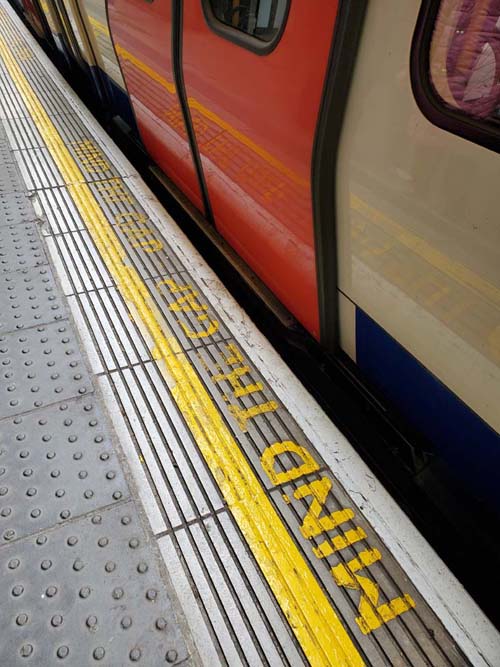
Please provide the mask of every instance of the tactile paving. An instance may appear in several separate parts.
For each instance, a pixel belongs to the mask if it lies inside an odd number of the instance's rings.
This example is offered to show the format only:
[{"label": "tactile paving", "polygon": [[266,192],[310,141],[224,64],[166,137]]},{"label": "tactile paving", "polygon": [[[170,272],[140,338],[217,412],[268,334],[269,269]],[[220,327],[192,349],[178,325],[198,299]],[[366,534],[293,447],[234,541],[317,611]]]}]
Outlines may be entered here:
[{"label": "tactile paving", "polygon": [[32,222],[36,220],[37,216],[29,199],[24,192],[15,192],[17,193],[0,194],[0,227],[7,227],[15,224]]},{"label": "tactile paving", "polygon": [[15,156],[19,170],[23,178],[24,184],[30,191],[64,185],[64,181],[49,150],[46,147],[27,150],[16,151]]},{"label": "tactile paving", "polygon": [[3,421],[0,430],[0,541],[9,541],[37,532],[64,520],[78,516],[128,497],[128,489],[118,460],[107,432],[107,425],[93,394],[86,397],[58,404]]},{"label": "tactile paving", "polygon": [[[4,194],[12,192],[15,192],[26,189],[21,179],[21,176],[15,164],[10,161],[0,162],[0,194]],[[0,155],[2,152],[0,148]]]},{"label": "tactile paving", "polygon": [[0,67],[0,118],[4,120],[12,118],[25,117],[29,117],[29,113],[20,95],[12,81],[10,81],[7,72]]},{"label": "tactile paving", "polygon": [[0,273],[11,271],[42,265],[47,263],[46,257],[35,223],[22,224],[4,226],[0,226]]},{"label": "tactile paving", "polygon": [[28,149],[34,147],[41,147],[45,144],[32,118],[19,117],[17,118],[9,118],[4,120],[4,127],[10,145],[12,150],[19,150]]},{"label": "tactile paving", "polygon": [[59,295],[52,272],[48,266],[42,266],[15,272],[0,274],[0,333],[10,332],[27,328],[40,324],[45,324],[63,319],[66,315],[66,309]]},{"label": "tactile paving", "polygon": [[[184,349],[201,348],[205,343],[206,338],[209,337],[211,342],[219,343],[230,339],[231,335],[221,318],[216,314],[212,306],[205,296],[203,290],[194,281],[187,271],[172,275],[168,274],[155,278],[154,282],[150,280],[145,281],[160,310],[175,332]],[[197,309],[183,310],[185,294],[196,299]]]},{"label": "tactile paving", "polygon": [[0,164],[5,165],[10,164],[14,165],[14,159],[13,155],[12,150],[8,141],[0,135]]},{"label": "tactile paving", "polygon": [[[4,585],[0,594],[0,665],[77,665],[105,664],[115,667],[133,663],[152,665],[188,663],[190,658],[169,598],[169,587],[159,570],[160,556],[152,535],[145,533],[139,519],[121,465],[120,452],[115,451],[105,417],[80,354],[64,302],[39,238],[41,218],[45,200],[57,207],[59,230],[83,230],[68,189],[52,187],[62,183],[58,170],[14,84],[0,59],[0,113],[8,116],[9,129],[0,128],[0,286],[0,576]],[[58,112],[52,121],[90,184],[123,173],[93,138],[93,133],[66,104],[66,95],[53,90],[53,82],[42,74],[36,54],[11,30],[1,1],[1,34],[26,77],[35,77],[34,90],[49,113]],[[49,241],[65,246],[69,280],[82,270],[94,288],[113,284],[88,234],[80,233]],[[121,311],[112,321],[131,326],[127,312]],[[77,257],[79,271],[70,270]],[[64,104],[71,114],[60,115]],[[26,197],[26,187],[37,191]]]},{"label": "tactile paving", "polygon": [[44,666],[63,664],[79,666],[99,664],[117,667],[136,663],[149,666],[178,664],[188,659],[188,653],[151,549],[132,503],[124,503],[112,508],[66,524],[47,533],[17,541],[0,549],[0,568],[3,586],[0,595],[0,626],[2,630],[2,641],[0,645],[0,664],[10,667],[28,664]]},{"label": "tactile paving", "polygon": [[78,348],[78,343],[68,321],[63,321],[0,336],[0,418],[20,413],[88,393],[92,390],[92,385]]}]

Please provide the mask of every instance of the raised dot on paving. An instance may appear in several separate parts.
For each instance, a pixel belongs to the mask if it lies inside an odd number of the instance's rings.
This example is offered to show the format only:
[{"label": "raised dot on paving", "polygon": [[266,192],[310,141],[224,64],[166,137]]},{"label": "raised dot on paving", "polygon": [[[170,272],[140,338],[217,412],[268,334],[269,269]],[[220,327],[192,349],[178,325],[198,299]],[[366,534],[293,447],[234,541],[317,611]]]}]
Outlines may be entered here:
[{"label": "raised dot on paving", "polygon": [[0,273],[0,333],[12,332],[28,328],[33,326],[61,320],[67,316],[67,312],[60,295],[50,268],[45,266],[36,267],[8,273]]},{"label": "raised dot on paving", "polygon": [[62,321],[40,326],[13,333],[0,334],[0,418],[24,412],[66,399],[91,393],[93,388],[80,352],[77,340],[68,321]]},{"label": "raised dot on paving", "polygon": [[13,226],[11,225],[33,222],[37,217],[32,205],[30,201],[24,192],[17,192],[13,193],[0,193],[0,227]]},{"label": "raised dot on paving", "polygon": [[[24,665],[28,656],[36,665],[90,665],[102,660],[107,665],[126,665],[132,662],[147,665],[159,665],[184,661],[189,655],[175,617],[173,608],[160,575],[155,557],[149,546],[134,504],[130,502],[99,511],[100,522],[94,523],[88,515],[52,529],[41,546],[34,535],[0,547],[0,568],[4,592],[0,609],[5,627],[17,628],[3,633],[0,645],[0,665]],[[139,577],[137,573],[137,562],[148,563],[148,569]],[[137,539],[139,543],[135,549],[129,549],[129,542]],[[109,573],[105,566],[110,563],[116,566]],[[108,541],[102,548],[103,539]],[[123,522],[125,515],[130,520]]]},{"label": "raised dot on paving", "polygon": [[[14,531],[16,538],[40,531],[68,518],[73,518],[93,510],[116,502],[116,494],[120,494],[118,499],[129,498],[129,491],[107,431],[106,421],[93,394],[83,397],[69,400],[28,413],[3,420],[1,430],[2,447],[0,451],[0,544],[11,540],[9,531]],[[108,551],[109,536],[99,534],[97,538],[98,549]],[[76,549],[80,537],[74,532],[67,539],[67,545]],[[97,526],[101,515],[93,515],[93,520]],[[36,540],[46,540],[46,535],[39,535]],[[131,536],[130,541],[136,545],[137,537]]]},{"label": "raised dot on paving", "polygon": [[0,226],[0,273],[11,272],[47,264],[47,260],[39,234],[34,223],[29,223],[5,226]]}]

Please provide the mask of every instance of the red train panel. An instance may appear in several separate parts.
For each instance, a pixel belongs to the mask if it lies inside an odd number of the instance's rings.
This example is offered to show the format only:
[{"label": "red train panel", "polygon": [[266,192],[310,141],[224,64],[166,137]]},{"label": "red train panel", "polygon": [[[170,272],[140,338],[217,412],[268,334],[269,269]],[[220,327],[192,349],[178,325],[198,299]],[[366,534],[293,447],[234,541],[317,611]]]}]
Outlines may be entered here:
[{"label": "red train panel", "polygon": [[292,2],[285,29],[275,49],[267,55],[258,55],[215,34],[206,23],[201,2],[185,2],[184,8],[183,51],[185,84],[216,225],[221,233],[290,310],[315,336],[319,337],[319,324],[311,194],[311,160],[318,113],[338,3]]},{"label": "red train panel", "polygon": [[170,0],[157,0],[153,3],[148,3],[143,0],[109,0],[108,7],[109,20],[115,46],[136,118],[141,138],[150,155],[174,183],[183,190],[198,209],[203,210],[199,185],[192,159],[190,147],[174,82],[172,59],[172,21]]}]

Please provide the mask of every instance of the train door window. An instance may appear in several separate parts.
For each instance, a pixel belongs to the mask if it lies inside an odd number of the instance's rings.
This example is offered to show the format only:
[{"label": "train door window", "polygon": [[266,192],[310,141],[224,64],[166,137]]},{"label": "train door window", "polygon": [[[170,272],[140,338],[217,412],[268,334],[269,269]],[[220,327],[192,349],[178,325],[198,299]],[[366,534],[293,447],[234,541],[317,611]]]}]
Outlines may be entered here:
[{"label": "train door window", "polygon": [[210,27],[217,33],[256,52],[269,52],[277,43],[285,25],[288,12],[289,0],[202,0],[205,17]]},{"label": "train door window", "polygon": [[438,2],[427,0],[423,5],[415,37],[412,58],[412,79],[417,100],[429,119],[444,128],[496,150],[499,150],[500,110],[500,0],[442,0]]}]

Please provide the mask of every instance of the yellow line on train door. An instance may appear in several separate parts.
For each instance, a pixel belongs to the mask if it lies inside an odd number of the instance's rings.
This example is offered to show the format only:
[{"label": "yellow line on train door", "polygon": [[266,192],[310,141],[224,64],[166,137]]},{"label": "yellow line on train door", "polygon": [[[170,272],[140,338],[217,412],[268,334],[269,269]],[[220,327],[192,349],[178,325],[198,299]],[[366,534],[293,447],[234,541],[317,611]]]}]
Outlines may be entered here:
[{"label": "yellow line on train door", "polygon": [[156,309],[150,292],[134,268],[127,264],[126,251],[94,196],[81,171],[24,74],[16,62],[4,39],[0,35],[0,54],[30,114],[65,182],[74,202],[119,290],[131,308],[147,328],[154,342],[156,354],[170,390],[234,517],[310,664],[315,666],[362,667],[363,660],[344,627],[251,468],[209,394],[162,316]]}]

